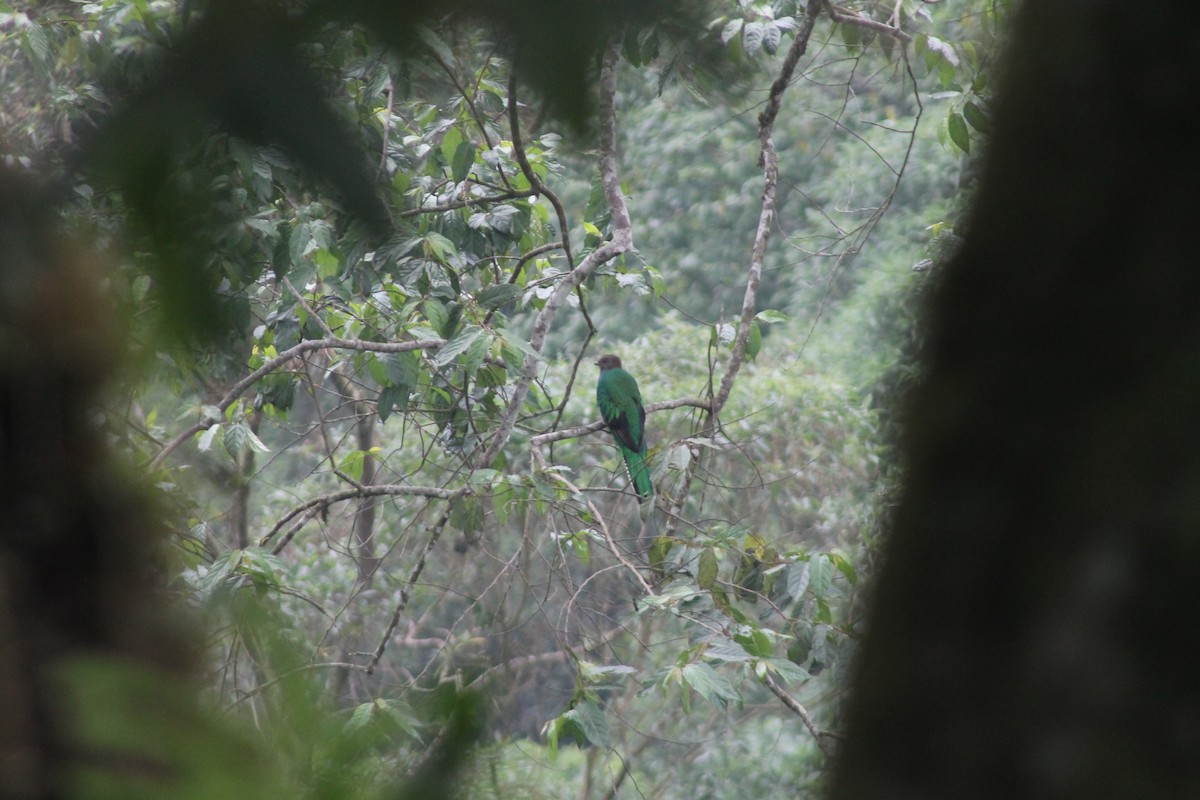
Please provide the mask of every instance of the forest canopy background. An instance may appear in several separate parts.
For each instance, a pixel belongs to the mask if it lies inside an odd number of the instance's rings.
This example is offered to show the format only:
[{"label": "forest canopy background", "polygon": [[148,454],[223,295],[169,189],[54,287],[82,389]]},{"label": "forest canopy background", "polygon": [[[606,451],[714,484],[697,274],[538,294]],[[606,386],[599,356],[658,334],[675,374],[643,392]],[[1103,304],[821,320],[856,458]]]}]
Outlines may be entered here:
[{"label": "forest canopy background", "polygon": [[[72,705],[97,710],[94,726],[38,712],[60,689],[13,667],[11,684],[29,691],[31,735],[15,722],[4,733],[37,756],[13,768],[14,784],[36,788],[64,774],[83,794],[142,779],[125,758],[101,757],[54,774],[59,742],[81,738],[100,753],[134,753],[200,775],[237,762],[215,785],[280,794],[379,796],[406,775],[414,796],[466,739],[479,753],[456,779],[462,795],[719,797],[767,786],[799,797],[819,791],[859,626],[856,600],[892,482],[889,401],[910,378],[914,298],[952,238],[964,156],[988,126],[987,71],[1001,3],[794,3],[568,4],[180,3],[113,0],[0,7],[3,148],[9,229],[42,244],[5,250],[5,316],[37,352],[70,350],[105,331],[123,368],[100,387],[100,372],[60,396],[63,452],[78,448],[80,430],[151,481],[170,554],[157,577],[202,624],[187,629],[214,717],[166,739],[128,699],[144,678],[120,659],[178,663],[124,643],[122,607],[93,622],[122,667],[82,659],[95,649],[81,629],[52,643],[31,640],[17,663],[69,665]],[[656,500],[639,508],[593,406],[593,360],[618,351],[646,398]],[[27,561],[61,577],[73,539],[49,536],[62,547],[12,550],[10,580]],[[50,446],[8,437],[11,468],[22,470]],[[5,378],[35,405],[47,396],[10,357]],[[49,358],[38,363],[75,386],[79,363]],[[73,490],[52,475],[38,488],[65,503]],[[103,300],[67,294],[97,273]],[[79,533],[103,552],[115,529]],[[88,307],[106,321],[51,314]],[[21,205],[47,208],[48,220],[26,220]],[[30,266],[72,263],[66,274]],[[229,730],[245,748],[227,752]]]}]

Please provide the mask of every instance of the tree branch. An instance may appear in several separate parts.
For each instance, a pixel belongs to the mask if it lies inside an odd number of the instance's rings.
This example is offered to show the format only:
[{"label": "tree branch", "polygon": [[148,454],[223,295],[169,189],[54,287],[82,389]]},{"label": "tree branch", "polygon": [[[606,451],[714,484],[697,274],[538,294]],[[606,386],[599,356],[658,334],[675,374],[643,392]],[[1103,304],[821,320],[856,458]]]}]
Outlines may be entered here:
[{"label": "tree branch", "polygon": [[818,747],[825,756],[833,755],[824,740],[831,738],[837,738],[837,734],[828,731],[824,731],[817,727],[809,712],[793,697],[775,681],[774,677],[768,673],[764,677],[764,682],[767,687],[785,706],[798,715],[805,726],[813,737]]},{"label": "tree branch", "polygon": [[734,382],[743,363],[751,325],[756,312],[757,297],[768,240],[775,213],[778,176],[778,160],[773,138],[773,128],[781,106],[782,97],[793,77],[799,60],[805,52],[822,3],[809,3],[807,12],[788,52],[779,74],[772,85],[766,105],[759,117],[760,165],[763,169],[764,185],[760,215],[752,250],[738,331],[734,341],[730,362],[711,407],[711,415],[715,417],[727,402]]},{"label": "tree branch", "polygon": [[[618,548],[604,519],[599,510],[585,494],[567,478],[558,472],[554,472],[549,474],[584,502],[592,516],[600,528],[606,543],[613,556],[632,574],[647,596],[653,595],[653,590],[637,568]],[[531,448],[531,454],[537,469],[542,470],[546,468],[539,449]]]},{"label": "tree branch", "polygon": [[516,76],[515,71],[510,77],[508,85],[508,105],[507,109],[513,153],[523,174],[528,181],[533,191],[547,199],[554,209],[559,226],[560,238],[570,269],[575,267],[569,239],[569,230],[565,211],[558,196],[546,186],[537,173],[533,170],[526,153],[522,137],[516,97]]},{"label": "tree branch", "polygon": [[390,622],[365,670],[367,674],[372,674],[382,658],[392,634],[398,626],[402,614],[407,607],[413,589],[424,570],[428,556],[436,544],[450,518],[451,508],[449,504],[441,517],[430,529],[429,536],[417,562],[412,569],[401,590],[401,597],[393,612]]},{"label": "tree branch", "polygon": [[[539,448],[543,445],[567,439],[577,438],[606,429],[607,425],[602,419],[585,425],[568,428],[553,430],[535,436],[530,439],[530,445],[532,449]],[[712,406],[708,401],[697,398],[682,398],[674,400],[658,402],[645,405],[646,414],[683,407],[691,407],[703,410],[708,410]]]},{"label": "tree branch", "polygon": [[465,493],[467,488],[450,489],[402,484],[376,484],[374,485],[362,485],[327,494],[310,500],[294,508],[278,520],[269,532],[259,539],[258,546],[263,547],[289,522],[296,517],[311,511],[323,511],[335,503],[351,500],[384,496],[414,496],[450,500]]},{"label": "tree branch", "polygon": [[558,312],[568,297],[601,265],[633,248],[632,226],[620,185],[616,155],[616,120],[615,103],[618,50],[615,40],[606,49],[601,67],[599,117],[600,134],[598,168],[612,220],[612,237],[590,253],[562,279],[546,302],[535,321],[529,342],[532,353],[526,356],[521,374],[491,444],[475,464],[481,468],[491,464],[507,442],[536,373],[537,364],[548,334]]},{"label": "tree branch", "polygon": [[[886,34],[906,44],[913,40],[911,35],[890,24],[873,19],[862,15],[857,12],[837,6],[829,0],[823,0],[822,4],[830,17],[835,22],[857,26]],[[897,4],[897,10],[893,12],[892,18],[898,21],[899,2]]]},{"label": "tree branch", "polygon": [[[336,349],[392,353],[439,348],[447,342],[443,339],[426,339],[401,342],[380,342],[334,337],[303,341],[274,357],[236,383],[215,407],[223,414],[250,386],[295,358],[308,352],[324,349]],[[194,424],[170,440],[151,460],[148,466],[151,471],[158,468],[170,454],[195,434],[205,430],[220,422],[219,418],[209,418]]]}]

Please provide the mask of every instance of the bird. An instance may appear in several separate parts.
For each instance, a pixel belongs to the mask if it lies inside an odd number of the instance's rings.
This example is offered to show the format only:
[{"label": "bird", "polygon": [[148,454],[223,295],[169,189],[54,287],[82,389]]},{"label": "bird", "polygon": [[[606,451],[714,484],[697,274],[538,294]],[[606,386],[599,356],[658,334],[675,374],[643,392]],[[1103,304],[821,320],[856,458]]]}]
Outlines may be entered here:
[{"label": "bird", "polygon": [[637,382],[631,374],[622,368],[621,358],[614,354],[605,354],[594,363],[601,370],[596,387],[596,398],[599,411],[609,430],[626,465],[631,482],[640,501],[645,501],[653,495],[654,491],[646,458],[645,422],[646,416]]}]

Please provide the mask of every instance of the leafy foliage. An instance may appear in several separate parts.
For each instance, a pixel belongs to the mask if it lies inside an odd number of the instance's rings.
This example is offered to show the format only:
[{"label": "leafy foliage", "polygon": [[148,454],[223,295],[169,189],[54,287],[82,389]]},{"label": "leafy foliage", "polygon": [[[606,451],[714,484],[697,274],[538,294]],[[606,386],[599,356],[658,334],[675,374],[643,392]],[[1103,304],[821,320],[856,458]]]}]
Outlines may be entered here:
[{"label": "leafy foliage", "polygon": [[[377,796],[407,774],[411,796],[441,796],[456,752],[480,747],[463,787],[562,782],[516,756],[522,749],[583,767],[587,781],[631,782],[664,798],[773,783],[812,793],[833,738],[839,680],[856,638],[855,601],[885,480],[873,390],[906,333],[914,264],[956,190],[957,160],[923,121],[926,101],[946,103],[950,141],[966,151],[960,123],[986,130],[982,56],[966,58],[921,3],[902,3],[896,20],[869,2],[847,19],[801,3],[625,4],[601,11],[553,1],[389,10],[375,4],[181,4],[110,0],[26,13],[0,6],[0,37],[22,45],[0,67],[23,78],[13,95],[25,116],[4,118],[7,162],[28,168],[49,142],[53,163],[39,166],[73,191],[62,213],[114,262],[111,280],[143,370],[108,409],[115,440],[150,472],[173,504],[178,592],[205,617],[211,698],[240,736],[281,759],[243,784],[322,796]],[[657,504],[645,517],[625,490],[618,456],[595,433],[590,354],[619,348],[646,395]],[[770,135],[780,156],[777,228],[785,245],[767,251],[762,283],[745,275],[764,196],[754,112],[807,23],[813,27],[802,75]],[[786,758],[750,771],[735,753],[755,753],[769,741]],[[695,760],[721,761],[720,774],[690,775]],[[965,0],[946,17],[966,27]],[[780,694],[806,714],[800,729]],[[101,667],[79,685],[105,685]],[[716,402],[723,377],[738,389]]]}]

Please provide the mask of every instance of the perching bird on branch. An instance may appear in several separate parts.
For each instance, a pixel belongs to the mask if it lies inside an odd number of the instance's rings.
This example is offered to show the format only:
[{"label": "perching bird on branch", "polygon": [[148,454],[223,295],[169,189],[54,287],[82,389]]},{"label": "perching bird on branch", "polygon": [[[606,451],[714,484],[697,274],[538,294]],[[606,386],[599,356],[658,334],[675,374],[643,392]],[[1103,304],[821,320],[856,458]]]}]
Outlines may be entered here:
[{"label": "perching bird on branch", "polygon": [[601,415],[607,425],[627,468],[630,479],[640,500],[644,501],[653,495],[649,466],[646,462],[646,443],[644,433],[646,415],[637,383],[633,376],[622,368],[621,358],[612,354],[605,354],[594,363],[601,369],[596,388],[597,404]]}]

